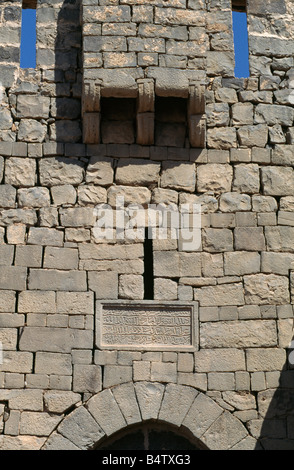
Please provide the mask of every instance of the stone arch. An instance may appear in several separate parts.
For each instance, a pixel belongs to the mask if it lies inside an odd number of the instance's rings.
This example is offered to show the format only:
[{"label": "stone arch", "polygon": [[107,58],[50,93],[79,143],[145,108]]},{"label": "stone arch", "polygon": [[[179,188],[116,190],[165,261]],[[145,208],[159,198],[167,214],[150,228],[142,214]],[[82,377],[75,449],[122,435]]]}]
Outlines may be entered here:
[{"label": "stone arch", "polygon": [[78,407],[62,419],[56,430],[51,434],[43,445],[42,450],[91,450],[104,439],[111,436],[129,426],[150,421],[171,425],[181,430],[185,430],[199,443],[211,450],[243,449],[250,450],[254,449],[256,442],[249,434],[242,422],[235,416],[210,397],[192,387],[172,383],[166,384],[154,382],[128,382],[99,392],[93,396],[84,404]]}]

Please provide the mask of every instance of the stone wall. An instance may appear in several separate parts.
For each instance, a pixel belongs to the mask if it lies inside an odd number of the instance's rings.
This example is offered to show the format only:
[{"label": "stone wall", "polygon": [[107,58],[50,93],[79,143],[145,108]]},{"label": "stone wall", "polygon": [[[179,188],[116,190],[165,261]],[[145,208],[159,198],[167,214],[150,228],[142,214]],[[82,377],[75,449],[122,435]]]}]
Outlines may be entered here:
[{"label": "stone wall", "polygon": [[[293,329],[294,193],[293,158],[294,140],[294,120],[293,2],[248,0],[250,78],[234,79],[234,54],[230,0],[186,1],[97,0],[71,1],[39,0],[37,8],[37,69],[19,69],[21,1],[3,1],[0,10],[0,90],[2,98],[0,114],[0,340],[3,347],[3,363],[0,367],[0,449],[90,449],[106,437],[135,423],[158,421],[189,432],[210,449],[293,449],[293,371],[287,357]],[[138,203],[146,210],[149,204],[167,203],[179,208],[185,204],[201,204],[201,244],[196,251],[186,248],[181,238],[153,239],[153,268],[154,302],[198,306],[196,348],[186,351],[181,348],[99,348],[96,334],[100,301],[145,302],[146,245],[141,237],[102,240],[96,237],[97,205],[105,204],[117,211],[117,197],[123,197],[125,204]]]}]

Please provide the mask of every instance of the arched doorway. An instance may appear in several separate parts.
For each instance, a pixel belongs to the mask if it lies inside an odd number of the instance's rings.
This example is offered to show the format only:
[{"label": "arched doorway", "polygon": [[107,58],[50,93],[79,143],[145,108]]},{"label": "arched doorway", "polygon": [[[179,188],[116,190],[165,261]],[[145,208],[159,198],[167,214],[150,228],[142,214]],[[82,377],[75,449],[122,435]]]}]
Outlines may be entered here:
[{"label": "arched doorway", "polygon": [[105,439],[92,450],[176,450],[207,450],[207,447],[203,445],[200,441],[195,439],[188,431],[179,430],[165,423],[157,423],[152,421],[141,425],[131,426],[122,431],[121,431],[110,437]]},{"label": "arched doorway", "polygon": [[248,431],[241,421],[218,403],[204,393],[200,392],[193,387],[171,383],[167,384],[152,382],[128,382],[109,389],[105,389],[93,396],[85,403],[79,406],[63,418],[56,429],[48,438],[44,444],[41,450],[102,450],[102,445],[110,446],[115,444],[115,449],[120,445],[133,447],[134,430],[140,431],[144,438],[148,437],[149,443],[145,444],[139,442],[135,445],[146,445],[161,448],[153,450],[165,450],[167,439],[173,439],[174,444],[172,450],[176,450],[178,445],[184,450],[183,446],[193,445],[194,449],[229,450],[253,450],[256,444],[256,439],[249,435]]}]

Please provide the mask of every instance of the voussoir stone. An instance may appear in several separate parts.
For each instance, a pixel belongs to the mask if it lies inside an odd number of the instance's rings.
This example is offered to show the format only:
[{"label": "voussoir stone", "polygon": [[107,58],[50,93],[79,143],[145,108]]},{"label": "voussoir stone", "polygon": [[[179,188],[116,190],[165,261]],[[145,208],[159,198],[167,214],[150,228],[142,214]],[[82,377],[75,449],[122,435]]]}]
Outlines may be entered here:
[{"label": "voussoir stone", "polygon": [[68,439],[80,449],[85,450],[89,449],[105,435],[105,434],[99,425],[90,413],[83,407],[79,407],[64,419],[58,428],[58,432]]}]

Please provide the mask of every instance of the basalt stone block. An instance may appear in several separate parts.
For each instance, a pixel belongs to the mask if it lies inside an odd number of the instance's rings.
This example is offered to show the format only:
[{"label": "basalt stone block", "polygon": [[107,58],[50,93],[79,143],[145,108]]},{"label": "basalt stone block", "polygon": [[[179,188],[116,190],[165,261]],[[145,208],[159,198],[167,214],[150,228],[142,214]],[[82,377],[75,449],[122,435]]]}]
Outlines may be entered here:
[{"label": "basalt stone block", "polygon": [[18,190],[17,196],[19,207],[38,208],[43,207],[50,206],[50,194],[48,188],[37,187],[33,187],[35,188],[21,189]]},{"label": "basalt stone block", "polygon": [[8,184],[2,184],[4,185],[0,185],[0,207],[3,208],[13,208],[15,207],[16,195],[16,190],[12,185]]},{"label": "basalt stone block", "polygon": [[265,123],[268,125],[272,126],[276,124],[279,124],[283,126],[292,126],[294,117],[294,111],[291,107],[279,105],[271,104],[258,104],[255,110],[255,115],[254,120],[255,124],[261,124]]},{"label": "basalt stone block", "polygon": [[49,97],[34,95],[18,95],[17,100],[17,105],[16,109],[18,118],[45,119],[49,117],[50,103],[50,99]]},{"label": "basalt stone block", "polygon": [[37,142],[41,143],[44,141],[47,131],[47,126],[38,121],[31,119],[22,119],[19,126],[18,133],[18,140],[25,142]]}]

